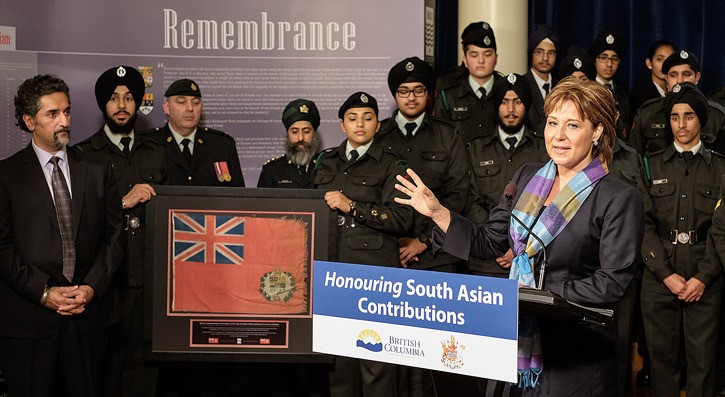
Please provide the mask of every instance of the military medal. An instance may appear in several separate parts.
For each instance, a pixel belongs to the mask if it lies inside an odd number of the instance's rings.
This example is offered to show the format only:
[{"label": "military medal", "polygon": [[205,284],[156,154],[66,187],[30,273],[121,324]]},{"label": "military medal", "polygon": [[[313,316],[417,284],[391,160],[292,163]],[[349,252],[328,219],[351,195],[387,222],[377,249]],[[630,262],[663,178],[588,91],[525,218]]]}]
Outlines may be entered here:
[{"label": "military medal", "polygon": [[231,181],[231,177],[230,173],[228,169],[227,162],[214,162],[214,166],[218,180],[221,182],[229,182]]}]

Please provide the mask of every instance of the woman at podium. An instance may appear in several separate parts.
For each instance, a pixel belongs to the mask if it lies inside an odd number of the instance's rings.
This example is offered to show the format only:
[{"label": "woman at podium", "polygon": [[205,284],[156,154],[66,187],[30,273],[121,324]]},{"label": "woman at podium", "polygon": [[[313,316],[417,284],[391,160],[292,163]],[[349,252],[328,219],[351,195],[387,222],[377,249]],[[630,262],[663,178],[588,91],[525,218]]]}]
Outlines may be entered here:
[{"label": "woman at podium", "polygon": [[[642,198],[639,191],[607,172],[615,136],[616,109],[612,94],[597,82],[581,83],[568,77],[561,81],[546,98],[545,109],[547,116],[544,134],[546,147],[550,160],[544,164],[529,164],[521,168],[513,177],[497,207],[492,210],[486,223],[475,224],[443,207],[412,169],[405,178],[398,177],[397,189],[407,195],[407,199],[395,198],[398,202],[409,205],[435,221],[437,227],[433,232],[434,249],[440,249],[464,259],[472,256],[483,259],[498,257],[511,248],[515,255],[509,276],[526,286],[542,288],[580,305],[608,308],[622,298],[641,259],[640,252],[644,226]],[[616,330],[552,317],[540,312],[536,317],[522,315],[519,330],[519,385],[522,396],[612,396],[617,394]],[[535,260],[548,255],[548,264],[542,280],[536,285],[542,270]]]}]

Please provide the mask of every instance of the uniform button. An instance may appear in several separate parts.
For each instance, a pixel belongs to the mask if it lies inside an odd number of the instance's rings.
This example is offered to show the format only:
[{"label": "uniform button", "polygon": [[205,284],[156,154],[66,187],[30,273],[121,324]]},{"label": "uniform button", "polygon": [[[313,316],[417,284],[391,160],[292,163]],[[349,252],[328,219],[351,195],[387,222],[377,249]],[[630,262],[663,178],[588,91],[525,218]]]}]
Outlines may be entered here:
[{"label": "uniform button", "polygon": [[363,245],[364,247],[368,247],[368,243],[364,243]]},{"label": "uniform button", "polygon": [[664,191],[663,188],[660,188],[659,191],[661,193]]},{"label": "uniform button", "polygon": [[685,218],[684,217],[680,217],[679,221],[680,220],[681,221],[685,221]]},{"label": "uniform button", "polygon": [[513,160],[512,159],[508,159],[508,162],[512,162]]},{"label": "uniform button", "polygon": [[187,178],[190,182],[192,180],[192,176],[188,176]]},{"label": "uniform button", "polygon": [[406,149],[407,152],[410,152],[411,150],[411,148]]},{"label": "uniform button", "polygon": [[346,175],[349,173],[346,171],[344,171],[343,174]]},{"label": "uniform button", "polygon": [[687,197],[687,195],[686,194],[682,194],[681,197],[681,198],[686,199]]},{"label": "uniform button", "polygon": [[366,181],[363,181],[362,184],[365,185],[366,185]]},{"label": "uniform button", "polygon": [[155,178],[153,176],[149,176],[149,179],[152,180]]},{"label": "uniform button", "polygon": [[712,193],[713,192],[709,190],[705,193],[708,195],[711,195]]},{"label": "uniform button", "polygon": [[490,174],[490,171],[488,170],[487,169],[486,174]]}]

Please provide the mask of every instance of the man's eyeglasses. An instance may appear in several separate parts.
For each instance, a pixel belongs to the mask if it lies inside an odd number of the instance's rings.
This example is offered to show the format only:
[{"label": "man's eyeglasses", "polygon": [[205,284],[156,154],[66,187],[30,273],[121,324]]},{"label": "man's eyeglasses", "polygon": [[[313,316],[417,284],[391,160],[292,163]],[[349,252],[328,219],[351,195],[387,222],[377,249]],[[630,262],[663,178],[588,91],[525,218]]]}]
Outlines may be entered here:
[{"label": "man's eyeglasses", "polygon": [[415,97],[421,97],[426,95],[426,91],[427,91],[425,87],[417,87],[413,89],[401,88],[397,90],[396,91],[397,95],[401,97],[402,98],[408,98],[411,92],[413,93]]},{"label": "man's eyeglasses", "polygon": [[533,52],[536,56],[543,57],[544,55],[548,55],[549,57],[553,57],[557,55],[557,52],[554,50],[547,50],[549,51],[539,48],[538,48],[533,51]]},{"label": "man's eyeglasses", "polygon": [[612,64],[616,65],[620,64],[621,60],[619,57],[615,56],[609,57],[606,55],[600,55],[596,58],[598,62],[605,63],[606,63],[611,60]]}]

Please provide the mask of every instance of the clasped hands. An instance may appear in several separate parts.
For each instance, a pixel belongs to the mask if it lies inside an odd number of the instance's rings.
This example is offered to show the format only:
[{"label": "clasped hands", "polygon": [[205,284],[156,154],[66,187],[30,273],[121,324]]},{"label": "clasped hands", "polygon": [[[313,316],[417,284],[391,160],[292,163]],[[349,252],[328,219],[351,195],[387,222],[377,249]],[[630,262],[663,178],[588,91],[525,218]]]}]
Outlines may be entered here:
[{"label": "clasped hands", "polygon": [[48,295],[44,305],[48,308],[54,310],[59,314],[67,316],[80,314],[84,312],[86,306],[93,298],[95,294],[94,289],[87,285],[76,285],[64,287],[60,286],[50,287],[48,291]]}]

